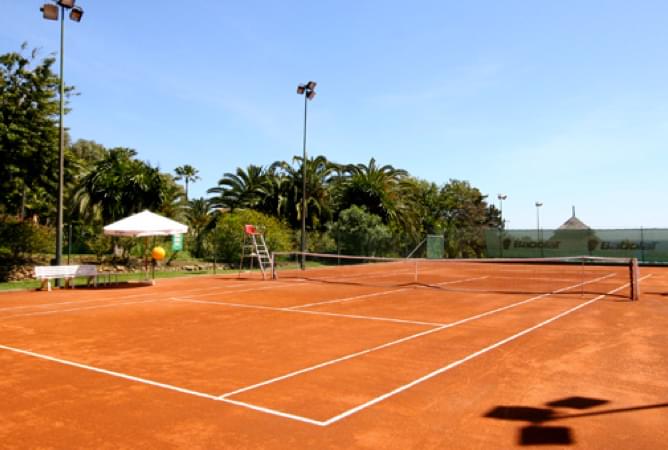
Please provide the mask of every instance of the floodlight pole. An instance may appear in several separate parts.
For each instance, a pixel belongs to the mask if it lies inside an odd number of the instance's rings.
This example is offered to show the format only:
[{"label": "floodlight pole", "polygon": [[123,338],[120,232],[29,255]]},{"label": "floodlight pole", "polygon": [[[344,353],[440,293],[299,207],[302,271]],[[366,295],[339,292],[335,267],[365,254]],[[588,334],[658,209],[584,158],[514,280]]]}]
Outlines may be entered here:
[{"label": "floodlight pole", "polygon": [[502,232],[503,233],[504,226],[503,221],[503,208],[502,210],[503,201],[507,198],[507,194],[498,194],[497,197],[499,200],[500,217],[499,232],[499,248],[500,256],[503,257]]},{"label": "floodlight pole", "polygon": [[302,171],[302,200],[301,223],[301,248],[302,256],[300,265],[302,270],[305,268],[305,256],[304,252],[306,252],[306,210],[307,206],[306,195],[306,163],[307,159],[306,148],[307,126],[307,111],[308,99],[307,95],[304,95],[304,117],[303,148]]},{"label": "floodlight pole", "polygon": [[[75,0],[56,0],[57,6],[49,3],[43,5],[41,9],[44,18],[50,20],[58,20],[58,11],[60,14],[60,53],[59,94],[59,137],[58,170],[57,206],[56,223],[56,236],[55,265],[62,265],[63,242],[64,172],[65,135],[64,122],[65,108],[64,59],[64,50],[65,14],[66,10],[70,10],[70,19],[74,21],[80,21],[84,11],[79,7],[75,5]],[[56,286],[60,286],[60,280],[56,278]]]},{"label": "floodlight pole", "polygon": [[313,81],[308,81],[310,82],[298,86],[297,93],[304,96],[304,120],[303,143],[302,176],[302,190],[301,225],[301,248],[302,256],[300,262],[300,266],[302,270],[305,268],[306,236],[307,195],[306,188],[306,171],[307,157],[306,148],[307,126],[307,109],[308,101],[312,99],[315,95],[315,88],[317,83]]},{"label": "floodlight pole", "polygon": [[[65,89],[64,82],[64,31],[65,7],[61,5],[60,24],[60,63],[59,86],[59,153],[57,203],[56,238],[56,246],[55,265],[61,265],[62,260],[63,216],[63,211],[64,203],[63,199],[64,193],[64,151],[65,143],[64,120],[64,93]],[[57,287],[60,280],[56,280]]]},{"label": "floodlight pole", "polygon": [[543,248],[542,243],[540,237],[540,225],[539,208],[544,205],[543,204],[543,203],[536,201],[538,202],[535,202],[536,209],[537,225],[537,244],[539,247],[541,256],[544,256]]}]

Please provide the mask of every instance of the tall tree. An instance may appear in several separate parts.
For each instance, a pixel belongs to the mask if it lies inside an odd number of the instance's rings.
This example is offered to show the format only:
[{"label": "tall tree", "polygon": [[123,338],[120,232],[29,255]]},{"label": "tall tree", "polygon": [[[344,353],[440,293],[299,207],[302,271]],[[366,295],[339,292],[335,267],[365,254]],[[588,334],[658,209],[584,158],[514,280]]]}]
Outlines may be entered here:
[{"label": "tall tree", "polygon": [[212,208],[228,208],[232,210],[239,208],[253,208],[258,204],[263,196],[263,191],[267,179],[265,170],[262,166],[250,165],[245,169],[241,168],[237,168],[236,173],[225,173],[218,183],[218,186],[210,189],[207,192],[211,194],[215,194],[210,200]]},{"label": "tall tree", "polygon": [[204,239],[207,228],[211,222],[212,216],[209,212],[209,204],[207,200],[203,198],[198,198],[189,201],[186,216],[189,227],[189,233],[192,237],[192,242],[191,251],[195,257],[200,257],[204,256]]},{"label": "tall tree", "polygon": [[[29,56],[16,52],[0,55],[0,161],[0,210],[19,216],[34,214],[48,217],[54,209],[57,180],[58,122],[59,105],[58,101],[59,79],[51,70],[56,59],[49,57],[37,62],[37,51],[33,50]],[[73,88],[65,87],[68,97],[72,92]],[[26,50],[27,45],[23,44],[21,48],[22,52]]]},{"label": "tall tree", "polygon": [[391,165],[377,165],[375,158],[371,158],[368,164],[350,164],[343,167],[343,177],[337,184],[337,200],[338,210],[342,210],[354,205],[362,206],[370,213],[380,216],[385,224],[404,229],[413,234],[417,232],[419,226],[414,202],[416,185],[405,170],[396,168]]},{"label": "tall tree", "polygon": [[469,182],[458,180],[451,180],[441,190],[443,208],[442,215],[446,225],[445,237],[446,241],[446,251],[450,257],[475,257],[483,255],[484,247],[484,239],[483,230],[489,219],[488,207],[483,194],[476,188],[471,186]]},{"label": "tall tree", "polygon": [[[332,217],[330,185],[337,166],[322,155],[306,159],[306,200],[306,224],[311,229],[319,229],[323,227],[326,221]],[[284,161],[277,161],[271,166],[285,178],[282,184],[283,194],[283,207],[282,212],[292,226],[297,227],[301,222],[302,212],[303,181],[303,158],[296,156],[293,160],[293,166]]]},{"label": "tall tree", "polygon": [[109,151],[106,157],[95,165],[95,169],[83,177],[80,188],[77,193],[77,201],[80,211],[90,218],[97,216],[106,224],[145,209],[159,210],[165,204],[167,184],[165,174],[161,174],[159,170],[142,161],[135,159],[136,151],[126,148],[114,148]]},{"label": "tall tree", "polygon": [[184,165],[176,168],[175,171],[176,175],[175,179],[179,180],[183,179],[185,183],[185,198],[188,202],[188,188],[190,182],[195,182],[201,178],[198,175],[199,171],[192,166],[188,165]]},{"label": "tall tree", "polygon": [[187,203],[183,187],[177,184],[172,174],[160,173],[161,180],[160,191],[161,202],[157,210],[159,213],[165,216],[179,221],[185,219],[187,213],[188,203]]}]

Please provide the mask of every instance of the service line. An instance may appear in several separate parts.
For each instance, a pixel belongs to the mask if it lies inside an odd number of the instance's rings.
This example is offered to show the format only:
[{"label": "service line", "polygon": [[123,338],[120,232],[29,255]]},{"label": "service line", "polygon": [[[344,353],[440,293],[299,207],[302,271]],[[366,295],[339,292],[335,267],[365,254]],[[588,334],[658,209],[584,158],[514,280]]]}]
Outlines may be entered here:
[{"label": "service line", "polygon": [[[221,394],[219,398],[226,398],[303,374],[380,350],[412,340],[421,337],[470,322],[485,317],[525,304],[571,289],[587,284],[597,282],[615,275],[613,274],[608,274],[601,277],[571,286],[565,287],[550,293],[543,294],[472,316],[450,323],[404,337],[393,341],[330,360],[276,377],[226,393]],[[296,312],[304,312],[298,310],[284,309],[285,311]]]},{"label": "service line", "polygon": [[[615,293],[629,286],[629,282],[623,285],[597,297],[579,304],[567,310],[524,330],[513,335],[498,341],[482,349],[472,353],[467,356],[429,373],[413,381],[386,393],[324,421],[326,427],[330,425],[398,394],[439,375],[461,365],[466,362],[504,345],[564,317],[597,301],[607,296]],[[648,276],[642,277],[639,281],[648,277]]]},{"label": "service line", "polygon": [[[213,395],[164,383],[92,366],[14,347],[0,344],[0,349],[77,368],[173,391],[215,401],[220,401],[253,410],[317,426],[326,426],[330,425],[391,397],[412,387],[486,353],[565,316],[628,286],[628,283],[605,294],[580,304],[551,318],[495,343],[404,385],[324,421],[317,420],[261,406],[234,400],[228,398],[233,392],[221,395]],[[428,331],[432,332],[490,314],[545,297],[551,294],[544,294],[521,302],[481,314]],[[249,387],[234,391],[235,394],[251,389]],[[553,292],[554,294],[573,287],[569,287]],[[598,279],[583,283],[585,284],[597,281]],[[640,280],[646,279],[650,275],[640,278]],[[613,274],[599,278],[605,279]]]}]

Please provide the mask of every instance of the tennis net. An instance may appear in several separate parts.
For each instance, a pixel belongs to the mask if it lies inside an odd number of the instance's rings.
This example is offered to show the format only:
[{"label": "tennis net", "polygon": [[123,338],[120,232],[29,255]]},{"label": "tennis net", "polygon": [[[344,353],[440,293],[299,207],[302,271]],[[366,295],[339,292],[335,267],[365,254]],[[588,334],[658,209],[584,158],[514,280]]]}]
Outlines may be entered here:
[{"label": "tennis net", "polygon": [[606,294],[634,299],[638,299],[638,262],[632,258],[608,258],[581,256],[573,257],[518,259],[439,259],[374,257],[295,252],[278,252],[273,255],[274,261],[273,278],[285,280],[291,279],[327,283],[385,287],[408,286],[412,285],[457,291],[540,294],[544,293],[575,294]]}]

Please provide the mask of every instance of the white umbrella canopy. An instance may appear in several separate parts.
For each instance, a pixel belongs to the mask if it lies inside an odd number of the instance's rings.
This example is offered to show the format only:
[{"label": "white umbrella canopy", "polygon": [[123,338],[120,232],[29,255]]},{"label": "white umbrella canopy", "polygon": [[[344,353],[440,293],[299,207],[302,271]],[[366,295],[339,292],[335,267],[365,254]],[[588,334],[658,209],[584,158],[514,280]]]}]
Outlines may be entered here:
[{"label": "white umbrella canopy", "polygon": [[183,234],[188,232],[188,226],[149,211],[148,209],[141,212],[125,218],[104,227],[104,234],[114,236],[137,237],[160,236]]}]

